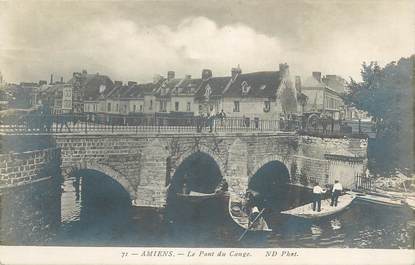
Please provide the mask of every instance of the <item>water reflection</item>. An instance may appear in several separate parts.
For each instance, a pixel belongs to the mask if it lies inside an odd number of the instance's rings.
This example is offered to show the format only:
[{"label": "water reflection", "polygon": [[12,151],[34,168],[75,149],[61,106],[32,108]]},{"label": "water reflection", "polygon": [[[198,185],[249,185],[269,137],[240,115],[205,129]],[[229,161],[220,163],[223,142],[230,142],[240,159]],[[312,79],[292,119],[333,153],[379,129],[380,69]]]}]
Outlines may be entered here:
[{"label": "water reflection", "polygon": [[[93,246],[163,246],[186,247],[309,247],[372,248],[414,248],[415,230],[414,213],[406,208],[393,208],[355,201],[348,209],[334,216],[324,218],[317,220],[308,220],[279,214],[277,208],[267,217],[273,232],[267,236],[256,234],[249,235],[241,242],[236,241],[242,232],[226,215],[226,207],[216,201],[210,201],[198,206],[180,203],[170,210],[176,214],[174,220],[160,218],[162,214],[144,209],[133,209],[127,193],[116,183],[109,178],[95,173],[89,173],[78,178],[67,178],[63,184],[64,192],[62,196],[62,224],[59,233],[46,244],[53,245]],[[307,202],[307,196],[297,196],[301,191],[293,188],[287,193],[298,199],[290,202],[275,203],[279,209]]]}]

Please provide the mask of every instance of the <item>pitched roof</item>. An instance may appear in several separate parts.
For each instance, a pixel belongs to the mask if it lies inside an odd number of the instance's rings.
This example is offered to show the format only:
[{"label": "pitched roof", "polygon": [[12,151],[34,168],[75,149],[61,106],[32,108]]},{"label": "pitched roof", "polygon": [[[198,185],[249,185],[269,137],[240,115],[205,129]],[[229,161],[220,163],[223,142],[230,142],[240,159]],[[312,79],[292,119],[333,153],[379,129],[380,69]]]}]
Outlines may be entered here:
[{"label": "pitched roof", "polygon": [[160,84],[158,88],[154,90],[154,95],[159,96],[170,96],[172,92],[172,91],[179,83],[182,79],[174,79],[168,80],[164,79]]},{"label": "pitched roof", "polygon": [[153,83],[147,83],[143,84],[136,84],[132,86],[131,86],[127,89],[125,91],[121,96],[122,98],[131,99],[144,98],[145,93],[146,94],[149,94],[153,92],[153,90],[157,88],[157,84]]},{"label": "pitched roof", "polygon": [[[124,95],[129,89],[129,87],[124,85],[119,86],[115,87],[110,91],[110,92],[105,95],[107,98],[112,99],[119,99],[124,96]],[[104,92],[105,94],[105,91]]]},{"label": "pitched roof", "polygon": [[327,84],[322,81],[317,80],[315,77],[311,76],[310,76],[306,78],[302,84],[302,87],[308,88],[306,87],[313,88],[325,88],[328,90],[338,94],[339,92],[335,89],[331,87]]},{"label": "pitched roof", "polygon": [[205,97],[207,88],[210,87],[210,97],[214,97],[221,96],[223,92],[228,84],[231,78],[232,77],[212,77],[208,79],[201,81],[201,83],[196,93],[196,98],[200,99]]},{"label": "pitched roof", "polygon": [[186,79],[182,79],[175,87],[172,91],[172,94],[176,95],[181,94],[186,94],[193,95],[197,90],[200,86],[202,82],[202,79],[198,79],[184,78]]},{"label": "pitched roof", "polygon": [[[107,75],[91,74],[81,75],[81,86],[84,92],[84,95],[85,99],[89,99],[94,100],[99,98],[101,94],[100,93],[100,89],[101,85],[105,86],[105,90],[107,93],[114,87],[114,83],[112,81]],[[68,83],[73,84],[75,83],[75,78],[71,78],[68,82]]]},{"label": "pitched roof", "polygon": [[302,87],[326,87],[326,84],[318,80],[312,76],[308,76],[302,83]]},{"label": "pitched roof", "polygon": [[266,71],[262,72],[256,72],[244,74],[239,74],[231,83],[224,93],[224,97],[257,97],[266,98],[275,97],[277,93],[277,90],[282,80],[278,71]]}]

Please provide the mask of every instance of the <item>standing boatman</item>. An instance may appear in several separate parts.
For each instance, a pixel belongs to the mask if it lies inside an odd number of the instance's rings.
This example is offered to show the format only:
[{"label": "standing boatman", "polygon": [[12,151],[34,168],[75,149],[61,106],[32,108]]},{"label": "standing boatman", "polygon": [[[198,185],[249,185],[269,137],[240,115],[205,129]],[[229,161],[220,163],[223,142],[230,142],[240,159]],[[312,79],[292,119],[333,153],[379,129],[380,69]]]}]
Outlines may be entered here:
[{"label": "standing boatman", "polygon": [[312,207],[313,211],[316,211],[316,205],[317,207],[317,211],[320,212],[321,210],[321,202],[322,196],[325,192],[325,190],[320,187],[318,182],[317,181],[315,185],[313,188],[313,202]]},{"label": "standing boatman", "polygon": [[341,184],[338,180],[335,180],[335,184],[333,186],[331,201],[331,204],[329,205],[337,207],[338,199],[343,189],[342,185]]}]

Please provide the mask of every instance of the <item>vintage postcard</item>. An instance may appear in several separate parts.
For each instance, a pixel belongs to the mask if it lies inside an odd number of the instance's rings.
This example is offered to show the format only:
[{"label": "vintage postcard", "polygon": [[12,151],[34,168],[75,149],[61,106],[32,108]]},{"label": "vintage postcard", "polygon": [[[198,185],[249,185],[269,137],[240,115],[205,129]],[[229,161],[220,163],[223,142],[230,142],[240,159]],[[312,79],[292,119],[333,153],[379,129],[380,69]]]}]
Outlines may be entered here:
[{"label": "vintage postcard", "polygon": [[415,44],[415,2],[407,0],[351,1],[307,0],[135,1],[0,1],[0,264],[285,264],[415,264],[415,190],[413,148],[413,108]]}]

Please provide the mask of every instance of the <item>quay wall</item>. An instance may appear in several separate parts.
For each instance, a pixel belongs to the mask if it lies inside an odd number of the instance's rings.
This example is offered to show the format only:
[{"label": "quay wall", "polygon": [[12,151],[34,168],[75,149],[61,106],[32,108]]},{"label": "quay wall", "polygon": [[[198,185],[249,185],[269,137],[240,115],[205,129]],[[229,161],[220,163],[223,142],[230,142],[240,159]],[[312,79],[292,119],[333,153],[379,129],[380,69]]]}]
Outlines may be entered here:
[{"label": "quay wall", "polygon": [[300,149],[298,155],[294,157],[295,172],[291,172],[292,178],[298,183],[310,186],[317,181],[320,185],[333,184],[336,179],[341,182],[345,188],[353,189],[356,176],[364,174],[367,167],[367,139],[347,138],[338,139],[334,138],[322,138],[318,137],[302,136],[299,142]]},{"label": "quay wall", "polygon": [[9,245],[18,244],[28,245],[43,242],[48,235],[56,230],[60,223],[61,214],[60,195],[61,195],[60,184],[60,150],[55,148],[50,148],[46,149],[16,153],[0,154],[0,243]]}]

